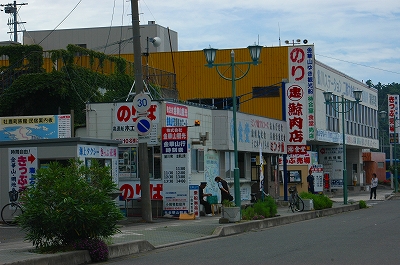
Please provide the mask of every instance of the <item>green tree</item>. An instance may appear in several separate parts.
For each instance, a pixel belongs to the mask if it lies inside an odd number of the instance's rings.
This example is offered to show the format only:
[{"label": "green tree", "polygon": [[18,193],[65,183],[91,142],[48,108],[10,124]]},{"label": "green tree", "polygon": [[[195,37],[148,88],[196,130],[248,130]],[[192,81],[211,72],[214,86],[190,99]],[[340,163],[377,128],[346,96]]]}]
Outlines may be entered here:
[{"label": "green tree", "polygon": [[48,168],[39,169],[35,177],[35,184],[29,187],[22,193],[21,200],[25,210],[17,221],[26,233],[25,239],[33,243],[35,247],[42,250],[53,249],[69,246],[80,240],[104,239],[118,232],[117,223],[123,216],[110,195],[117,187],[113,181],[108,167],[101,167],[97,162],[89,167],[83,166],[79,160],[71,160],[69,166],[65,167],[58,163],[51,163]]}]

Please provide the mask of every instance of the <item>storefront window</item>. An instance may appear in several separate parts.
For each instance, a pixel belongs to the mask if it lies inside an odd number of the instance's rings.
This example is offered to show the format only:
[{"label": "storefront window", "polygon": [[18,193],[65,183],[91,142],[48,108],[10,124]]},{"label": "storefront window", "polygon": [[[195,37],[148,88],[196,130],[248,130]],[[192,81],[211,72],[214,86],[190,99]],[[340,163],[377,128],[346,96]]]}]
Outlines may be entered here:
[{"label": "storefront window", "polygon": [[[126,178],[139,178],[138,171],[138,164],[137,147],[119,147],[119,177]],[[155,179],[161,179],[161,157],[160,146],[155,146],[153,147],[148,147],[148,162],[149,174],[150,178]]]},{"label": "storefront window", "polygon": [[137,176],[137,151],[135,147],[120,147],[119,150],[118,158],[119,170],[119,177],[123,177],[136,178]]}]

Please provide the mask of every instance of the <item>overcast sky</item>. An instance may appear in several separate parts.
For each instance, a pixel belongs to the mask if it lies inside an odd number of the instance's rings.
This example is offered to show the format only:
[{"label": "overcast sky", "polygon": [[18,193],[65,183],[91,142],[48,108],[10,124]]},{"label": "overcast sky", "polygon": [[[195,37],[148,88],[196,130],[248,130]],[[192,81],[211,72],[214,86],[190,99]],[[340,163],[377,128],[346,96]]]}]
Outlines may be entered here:
[{"label": "overcast sky", "polygon": [[[285,40],[308,39],[309,44],[315,44],[316,59],[360,81],[371,79],[374,84],[380,83],[385,84],[395,82],[400,84],[400,0],[394,0],[284,0],[280,1],[268,0],[140,0],[139,5],[141,25],[153,21],[178,33],[178,42],[179,50],[200,50],[210,45],[214,48],[225,49],[246,47],[256,42],[266,47],[285,45]],[[131,5],[129,0],[27,0],[16,3],[28,5],[18,5],[18,21],[27,23],[20,24],[19,29],[28,31],[39,30],[118,26],[131,24]],[[12,40],[7,24],[10,15],[2,11],[0,15],[0,41]],[[2,4],[12,3],[3,1]],[[19,40],[23,38],[19,35]]]}]

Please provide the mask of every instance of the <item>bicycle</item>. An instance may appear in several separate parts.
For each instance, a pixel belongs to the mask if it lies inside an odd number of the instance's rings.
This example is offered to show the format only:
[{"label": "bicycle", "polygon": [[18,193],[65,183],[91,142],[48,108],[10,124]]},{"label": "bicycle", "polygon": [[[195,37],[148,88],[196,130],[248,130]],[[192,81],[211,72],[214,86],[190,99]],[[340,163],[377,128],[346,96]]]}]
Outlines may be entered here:
[{"label": "bicycle", "polygon": [[8,203],[2,208],[1,213],[1,217],[4,223],[11,226],[13,225],[17,225],[16,219],[19,215],[23,213],[23,209],[21,204],[18,202],[18,198],[19,192],[14,189],[11,191],[9,191],[9,197],[10,203]]},{"label": "bicycle", "polygon": [[251,199],[250,198],[250,203],[246,204],[245,207],[245,208],[250,207],[252,207],[254,204],[255,203],[259,200],[263,200],[269,196],[271,196],[263,190],[261,190],[259,191],[261,199],[258,199],[257,197],[257,193],[250,193]]},{"label": "bicycle", "polygon": [[293,212],[298,211],[296,212],[300,212],[304,210],[304,203],[300,196],[299,197],[298,192],[296,186],[292,186],[291,188],[290,186],[288,190],[290,194],[289,201],[289,207],[292,211]]}]

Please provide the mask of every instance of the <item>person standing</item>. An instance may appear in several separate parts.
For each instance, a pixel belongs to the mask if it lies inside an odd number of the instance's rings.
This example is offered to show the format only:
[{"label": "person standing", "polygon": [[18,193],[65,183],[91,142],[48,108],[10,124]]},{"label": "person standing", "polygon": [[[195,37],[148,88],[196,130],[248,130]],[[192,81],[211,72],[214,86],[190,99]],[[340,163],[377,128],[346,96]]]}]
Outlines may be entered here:
[{"label": "person standing", "polygon": [[371,200],[373,195],[374,195],[374,199],[376,199],[376,191],[378,184],[378,179],[376,173],[373,173],[372,176],[371,183],[371,187],[370,198]]},{"label": "person standing", "polygon": [[204,193],[204,188],[206,187],[207,183],[208,182],[201,182],[199,187],[199,191],[200,203],[201,204],[204,206],[205,210],[205,216],[207,216],[211,217],[212,215],[211,204],[203,198],[206,197],[210,196],[213,194]]},{"label": "person standing", "polygon": [[312,172],[313,171],[309,170],[309,175],[307,177],[308,188],[308,192],[314,194],[314,175],[313,177]]},{"label": "person standing", "polygon": [[232,196],[231,196],[229,191],[229,187],[226,181],[220,177],[218,175],[215,179],[215,180],[218,184],[218,186],[221,192],[221,203],[225,200],[231,201],[233,200]]},{"label": "person standing", "polygon": [[357,182],[357,175],[355,174],[353,174],[353,185],[356,186]]}]

